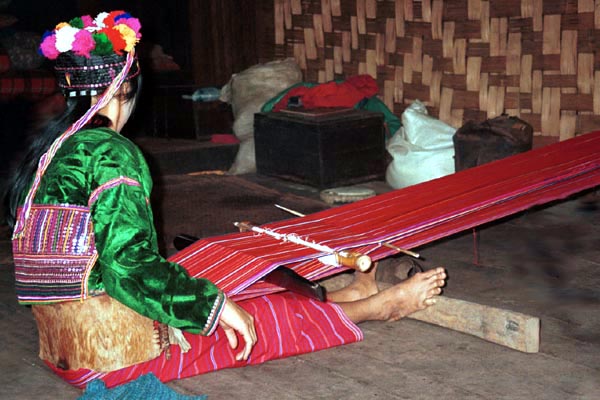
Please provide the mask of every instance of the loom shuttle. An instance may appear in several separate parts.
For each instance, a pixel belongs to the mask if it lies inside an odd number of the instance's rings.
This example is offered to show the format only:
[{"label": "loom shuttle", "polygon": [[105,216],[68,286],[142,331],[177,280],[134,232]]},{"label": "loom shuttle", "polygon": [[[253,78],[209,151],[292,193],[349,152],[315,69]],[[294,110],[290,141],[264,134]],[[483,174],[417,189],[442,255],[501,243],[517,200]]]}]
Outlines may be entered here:
[{"label": "loom shuttle", "polygon": [[334,252],[337,261],[340,265],[348,267],[354,269],[356,269],[362,272],[366,272],[372,266],[372,261],[370,257],[366,255],[360,253],[342,250],[340,251]]},{"label": "loom shuttle", "polygon": [[253,225],[252,223],[244,221],[245,222],[234,222],[234,225],[242,232],[252,231],[258,233],[268,235],[278,240],[290,242],[322,252],[334,254],[336,263],[345,267],[350,268],[364,272],[368,270],[372,265],[372,261],[370,257],[357,252],[348,251],[346,250],[336,251],[326,246],[322,245],[302,239],[294,234],[283,234],[279,233]]}]

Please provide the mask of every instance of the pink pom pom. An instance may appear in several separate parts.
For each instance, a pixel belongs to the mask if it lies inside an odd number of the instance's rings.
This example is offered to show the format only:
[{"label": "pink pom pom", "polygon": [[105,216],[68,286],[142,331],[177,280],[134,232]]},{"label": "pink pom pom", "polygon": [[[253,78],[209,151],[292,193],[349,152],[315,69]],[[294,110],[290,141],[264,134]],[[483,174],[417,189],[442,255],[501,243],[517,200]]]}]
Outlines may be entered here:
[{"label": "pink pom pom", "polygon": [[51,60],[55,59],[59,56],[60,52],[56,48],[56,36],[53,34],[48,36],[44,39],[40,45],[40,50],[43,55],[47,58]]},{"label": "pink pom pom", "polygon": [[94,22],[93,18],[89,15],[86,15],[81,17],[83,24],[84,28],[86,28],[94,26]]},{"label": "pink pom pom", "polygon": [[77,31],[72,46],[72,51],[76,54],[88,58],[90,57],[90,53],[95,47],[95,42],[93,38],[92,33],[84,29]]},{"label": "pink pom pom", "polygon": [[121,19],[117,22],[126,24],[129,27],[135,32],[138,39],[141,38],[140,30],[141,28],[141,24],[137,18],[129,18],[125,19]]}]

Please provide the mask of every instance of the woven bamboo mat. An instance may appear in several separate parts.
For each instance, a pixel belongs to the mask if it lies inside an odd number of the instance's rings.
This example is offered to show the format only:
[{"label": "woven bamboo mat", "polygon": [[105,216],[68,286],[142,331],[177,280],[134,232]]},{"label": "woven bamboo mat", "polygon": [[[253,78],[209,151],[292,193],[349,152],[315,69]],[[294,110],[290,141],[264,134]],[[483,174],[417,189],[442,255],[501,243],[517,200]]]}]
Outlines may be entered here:
[{"label": "woven bamboo mat", "polygon": [[600,9],[593,0],[489,0],[274,0],[275,47],[273,57],[295,57],[304,73],[305,80],[321,82],[366,73],[377,79],[382,99],[398,116],[415,98],[425,102],[431,114],[458,128],[467,120],[481,120],[505,113],[519,116],[532,124],[536,133],[564,139],[600,128]]}]

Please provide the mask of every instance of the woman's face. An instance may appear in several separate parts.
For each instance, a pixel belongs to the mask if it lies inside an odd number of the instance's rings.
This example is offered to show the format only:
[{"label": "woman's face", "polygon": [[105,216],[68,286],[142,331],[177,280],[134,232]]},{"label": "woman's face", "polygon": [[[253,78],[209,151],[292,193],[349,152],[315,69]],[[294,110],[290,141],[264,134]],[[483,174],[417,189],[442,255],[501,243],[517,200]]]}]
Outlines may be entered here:
[{"label": "woman's face", "polygon": [[[128,94],[131,89],[129,82],[124,82],[121,87],[118,93],[109,101],[108,105],[99,111],[100,114],[106,116],[111,122],[110,128],[120,133],[121,131],[129,119],[135,107],[136,99],[137,98],[128,96]],[[92,97],[92,105],[96,103],[98,99],[97,97]]]},{"label": "woman's face", "polygon": [[125,81],[122,85],[118,94],[114,97],[119,100],[120,106],[120,111],[118,114],[118,118],[114,121],[114,125],[113,129],[119,133],[123,128],[129,119],[135,107],[136,98],[129,95],[132,88],[129,82]]},{"label": "woman's face", "polygon": [[135,99],[131,99],[127,100],[121,100],[121,111],[118,115],[117,121],[114,121],[114,125],[113,129],[118,132],[122,132],[121,131],[129,119],[133,111],[135,104]]}]

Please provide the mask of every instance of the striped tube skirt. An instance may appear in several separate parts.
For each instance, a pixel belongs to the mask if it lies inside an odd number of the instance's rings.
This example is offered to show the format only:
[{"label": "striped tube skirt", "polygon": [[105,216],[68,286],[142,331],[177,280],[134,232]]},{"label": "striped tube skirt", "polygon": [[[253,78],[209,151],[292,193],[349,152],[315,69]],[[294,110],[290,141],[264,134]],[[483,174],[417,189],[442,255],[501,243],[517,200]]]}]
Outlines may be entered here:
[{"label": "striped tube skirt", "polygon": [[144,374],[151,372],[164,382],[193,376],[226,368],[232,368],[263,363],[267,361],[321,350],[363,340],[363,335],[360,329],[349,319],[337,304],[316,301],[290,292],[283,292],[236,302],[254,316],[258,340],[247,361],[235,361],[235,355],[243,346],[243,339],[239,337],[238,349],[231,349],[223,330],[219,327],[215,333],[208,337],[184,332],[185,337],[192,347],[187,353],[181,353],[179,346],[170,345],[170,358],[164,353],[152,360],[110,372],[99,372],[87,369],[71,370],[63,370],[46,361],[48,366],[63,379],[76,387],[83,388],[92,380],[101,379],[110,388],[133,380]]}]

